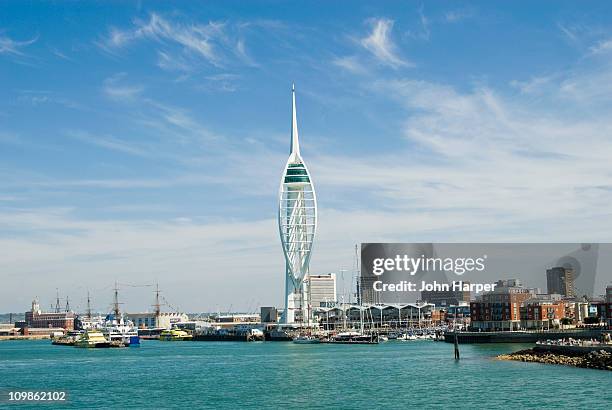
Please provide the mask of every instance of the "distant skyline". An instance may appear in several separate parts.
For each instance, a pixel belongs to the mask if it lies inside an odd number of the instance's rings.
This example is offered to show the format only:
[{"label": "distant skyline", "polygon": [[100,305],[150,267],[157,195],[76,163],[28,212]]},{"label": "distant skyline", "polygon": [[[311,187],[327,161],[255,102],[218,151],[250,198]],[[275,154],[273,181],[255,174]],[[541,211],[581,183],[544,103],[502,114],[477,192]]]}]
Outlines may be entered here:
[{"label": "distant skyline", "polygon": [[291,120],[291,82],[296,84],[301,150],[317,189],[319,225],[310,265],[312,273],[344,272],[345,282],[337,287],[348,291],[355,267],[354,245],[363,242],[611,242],[612,220],[612,5],[608,2],[316,2],[115,2],[1,2],[0,14],[0,312],[27,310],[36,295],[44,308],[55,299],[56,288],[76,306],[83,306],[89,288],[97,310],[108,308],[115,279],[121,283],[126,310],[145,311],[153,303],[152,284],[158,282],[168,302],[184,311],[253,310],[262,305],[283,305],[284,261],[276,224],[278,186],[289,149]]}]

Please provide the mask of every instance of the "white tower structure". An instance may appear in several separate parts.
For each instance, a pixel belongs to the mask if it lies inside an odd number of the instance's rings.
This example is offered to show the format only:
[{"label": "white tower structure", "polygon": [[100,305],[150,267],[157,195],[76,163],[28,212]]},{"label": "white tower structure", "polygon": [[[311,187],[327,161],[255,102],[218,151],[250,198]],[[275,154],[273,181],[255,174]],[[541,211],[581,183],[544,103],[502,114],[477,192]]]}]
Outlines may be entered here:
[{"label": "white tower structure", "polygon": [[279,189],[279,206],[278,221],[280,237],[286,262],[285,293],[285,309],[282,319],[283,323],[295,323],[295,311],[301,308],[303,321],[309,320],[310,312],[308,293],[305,284],[305,278],[308,274],[310,258],[317,225],[317,210],[315,190],[306,165],[300,154],[296,113],[295,88],[292,85],[292,124],[290,154],[284,170]]}]

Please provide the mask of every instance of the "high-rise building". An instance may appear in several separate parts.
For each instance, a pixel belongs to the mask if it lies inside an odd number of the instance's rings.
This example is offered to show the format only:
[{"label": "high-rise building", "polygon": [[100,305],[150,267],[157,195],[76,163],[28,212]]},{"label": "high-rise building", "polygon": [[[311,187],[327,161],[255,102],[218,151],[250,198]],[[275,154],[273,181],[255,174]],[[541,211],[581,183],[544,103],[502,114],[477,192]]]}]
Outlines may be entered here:
[{"label": "high-rise building", "polygon": [[[462,303],[469,303],[471,296],[471,292],[462,290],[457,291],[453,290],[447,291],[421,291],[421,299],[422,301],[434,304],[437,307],[446,307],[454,305],[458,305]],[[468,284],[471,282],[464,281],[463,284]]]},{"label": "high-rise building", "polygon": [[359,278],[357,285],[357,300],[358,304],[374,304],[381,303],[380,299],[379,292],[374,291],[373,287],[374,283],[377,279],[375,276],[362,274]]},{"label": "high-rise building", "polygon": [[308,280],[310,303],[312,308],[324,307],[328,307],[337,301],[337,297],[336,273],[330,273],[329,274],[313,275],[308,275]]},{"label": "high-rise building", "polygon": [[547,279],[547,290],[549,294],[560,294],[566,297],[571,298],[575,297],[574,278],[574,271],[572,268],[558,267],[554,267],[546,271]]},{"label": "high-rise building", "polygon": [[[317,207],[315,191],[308,169],[300,154],[296,111],[295,88],[292,86],[292,124],[290,154],[285,167],[280,184],[279,195],[278,226],[286,264],[285,279],[285,308],[282,319],[282,323],[294,323],[296,310],[305,310],[309,303],[307,293],[304,286],[304,279],[308,272],[312,248],[317,226]],[[301,315],[305,319],[310,320]]]}]

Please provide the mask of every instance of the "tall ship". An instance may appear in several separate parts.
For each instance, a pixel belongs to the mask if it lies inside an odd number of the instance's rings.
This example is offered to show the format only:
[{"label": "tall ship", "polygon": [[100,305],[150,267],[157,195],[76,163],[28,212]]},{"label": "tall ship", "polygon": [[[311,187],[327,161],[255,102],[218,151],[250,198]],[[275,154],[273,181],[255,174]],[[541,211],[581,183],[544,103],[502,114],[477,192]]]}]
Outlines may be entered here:
[{"label": "tall ship", "polygon": [[140,338],[136,327],[133,322],[123,317],[119,307],[118,288],[117,284],[115,282],[113,308],[113,313],[106,316],[105,320],[99,325],[99,329],[109,341],[109,342],[122,343],[126,346],[140,346]]}]

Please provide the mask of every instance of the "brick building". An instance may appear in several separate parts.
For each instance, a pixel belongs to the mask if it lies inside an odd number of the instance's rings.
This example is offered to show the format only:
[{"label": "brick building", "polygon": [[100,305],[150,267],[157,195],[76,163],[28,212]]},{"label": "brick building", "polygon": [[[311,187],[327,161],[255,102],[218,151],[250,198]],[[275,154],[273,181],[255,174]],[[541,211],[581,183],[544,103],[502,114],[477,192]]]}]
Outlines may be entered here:
[{"label": "brick building", "polygon": [[482,330],[518,330],[521,325],[520,307],[528,299],[532,298],[537,294],[535,289],[523,287],[521,283],[518,279],[511,279],[509,280],[501,280],[496,283],[496,287],[494,291],[483,294],[475,301],[470,303],[471,328]]},{"label": "brick building", "polygon": [[565,317],[566,311],[566,303],[562,301],[557,301],[543,300],[539,298],[534,298],[524,301],[521,311],[521,326],[525,329],[547,329],[556,325],[560,324],[560,320]]},{"label": "brick building", "polygon": [[25,325],[30,328],[61,328],[67,330],[74,330],[74,326],[75,316],[74,312],[55,312],[47,313],[41,311],[38,301],[34,300],[32,303],[32,310],[25,313]]}]

